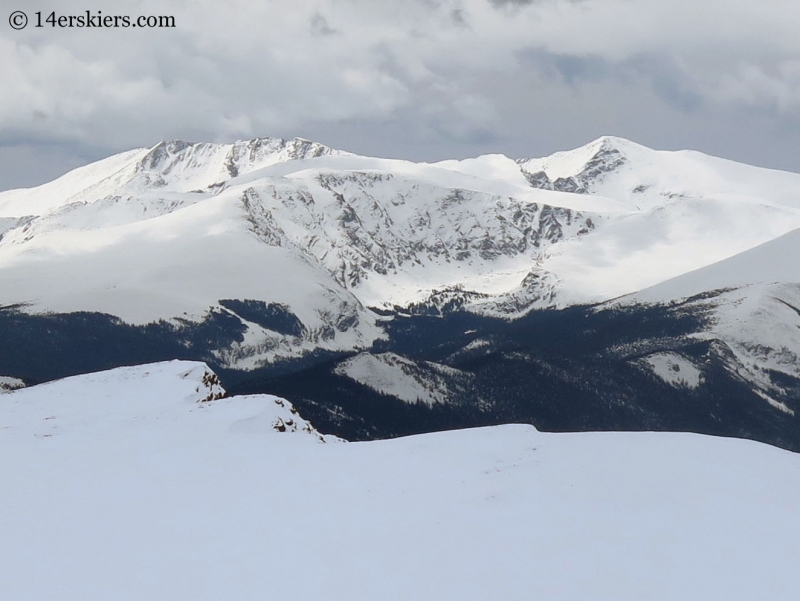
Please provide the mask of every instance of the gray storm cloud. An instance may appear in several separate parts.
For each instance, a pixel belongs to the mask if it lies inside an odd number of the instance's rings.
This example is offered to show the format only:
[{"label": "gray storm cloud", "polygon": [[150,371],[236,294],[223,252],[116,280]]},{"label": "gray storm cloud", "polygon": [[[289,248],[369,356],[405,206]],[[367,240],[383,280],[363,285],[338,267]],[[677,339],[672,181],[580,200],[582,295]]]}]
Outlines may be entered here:
[{"label": "gray storm cloud", "polygon": [[260,2],[191,0],[123,1],[95,6],[71,0],[44,2],[37,10],[67,15],[100,10],[108,14],[175,16],[175,29],[54,29],[50,27],[0,30],[0,77],[6,92],[0,96],[0,168],[0,188],[39,182],[72,165],[119,150],[151,144],[166,138],[224,140],[261,135],[304,136],[357,152],[429,159],[497,152],[520,156],[545,153],[578,145],[602,134],[615,134],[657,147],[690,147],[744,161],[800,170],[800,160],[793,153],[800,117],[800,13],[783,1],[702,2],[636,0],[413,0],[408,3],[306,0]]}]

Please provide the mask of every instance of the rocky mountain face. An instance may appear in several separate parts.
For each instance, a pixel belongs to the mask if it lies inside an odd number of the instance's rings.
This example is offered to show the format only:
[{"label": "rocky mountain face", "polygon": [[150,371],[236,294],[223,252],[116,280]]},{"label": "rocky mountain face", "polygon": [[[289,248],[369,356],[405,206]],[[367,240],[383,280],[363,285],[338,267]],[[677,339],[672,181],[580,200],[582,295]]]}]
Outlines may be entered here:
[{"label": "rocky mountain face", "polygon": [[529,265],[533,270],[551,245],[588,233],[594,228],[593,215],[566,208],[528,202],[461,188],[447,189],[387,173],[350,171],[345,173],[319,172],[300,186],[296,183],[247,188],[242,196],[253,231],[267,244],[278,246],[299,246],[328,270],[340,285],[358,296],[378,286],[390,287],[395,276],[413,281],[418,271],[421,279],[446,287],[456,278],[443,272],[449,268],[469,270],[477,264],[481,272],[488,272],[491,265],[506,262]]},{"label": "rocky mountain face", "polygon": [[589,194],[595,191],[598,184],[605,174],[610,174],[625,164],[627,159],[622,150],[616,147],[613,140],[607,138],[595,143],[596,148],[579,172],[571,175],[557,176],[553,179],[550,178],[541,161],[526,159],[517,160],[521,170],[531,186],[541,189],[580,194]]},{"label": "rocky mountain face", "polygon": [[0,193],[0,375],[26,384],[124,365],[179,358],[209,362],[232,391],[278,393],[292,400],[324,430],[353,438],[371,438],[475,424],[527,421],[545,430],[679,429],[749,437],[800,449],[800,431],[793,425],[800,398],[800,270],[794,260],[800,250],[800,175],[759,169],[691,152],[660,152],[607,136],[578,149],[538,159],[513,160],[499,155],[430,164],[356,156],[305,140],[259,139],[226,144],[168,142],[118,155],[72,172],[42,187]]}]

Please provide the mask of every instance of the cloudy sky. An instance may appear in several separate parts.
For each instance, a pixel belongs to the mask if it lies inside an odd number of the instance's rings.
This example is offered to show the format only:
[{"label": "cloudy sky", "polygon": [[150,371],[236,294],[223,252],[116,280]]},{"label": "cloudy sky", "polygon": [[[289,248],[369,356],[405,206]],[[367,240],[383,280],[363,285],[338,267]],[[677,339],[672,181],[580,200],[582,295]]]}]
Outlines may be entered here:
[{"label": "cloudy sky", "polygon": [[[118,151],[154,144],[163,139],[223,141],[260,136],[304,137],[363,154],[430,160],[498,152],[515,157],[540,156],[581,145],[603,134],[622,136],[657,149],[690,148],[758,165],[800,171],[800,11],[795,0],[375,0],[118,0],[113,3],[96,0],[1,0],[4,11],[0,25],[0,189],[38,184],[74,167]],[[110,15],[174,15],[175,29],[61,29],[35,26],[36,14],[81,15],[88,10]],[[21,9],[30,17],[26,29],[12,30],[7,17]]]}]

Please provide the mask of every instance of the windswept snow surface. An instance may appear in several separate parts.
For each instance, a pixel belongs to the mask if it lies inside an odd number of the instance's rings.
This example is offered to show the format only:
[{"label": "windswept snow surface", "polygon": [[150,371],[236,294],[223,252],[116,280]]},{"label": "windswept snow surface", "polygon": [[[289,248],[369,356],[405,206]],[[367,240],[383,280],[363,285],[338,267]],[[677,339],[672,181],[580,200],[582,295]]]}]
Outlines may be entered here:
[{"label": "windswept snow surface", "polygon": [[677,299],[692,296],[706,291],[747,286],[753,284],[800,283],[800,237],[800,229],[796,229],[784,235],[737,255],[666,281],[636,293],[629,299],[639,302],[657,302],[664,299]]},{"label": "windswept snow surface", "polygon": [[277,419],[297,419],[286,402],[265,395],[204,401],[216,388],[203,364],[172,362],[80,376],[0,396],[0,508],[0,598],[22,600],[324,599],[358,601],[425,599],[584,600],[764,599],[794,601],[800,582],[800,524],[795,513],[800,490],[800,456],[758,443],[696,435],[652,433],[546,434],[518,425],[447,432],[371,443],[323,444],[314,432],[281,433],[273,427]]}]

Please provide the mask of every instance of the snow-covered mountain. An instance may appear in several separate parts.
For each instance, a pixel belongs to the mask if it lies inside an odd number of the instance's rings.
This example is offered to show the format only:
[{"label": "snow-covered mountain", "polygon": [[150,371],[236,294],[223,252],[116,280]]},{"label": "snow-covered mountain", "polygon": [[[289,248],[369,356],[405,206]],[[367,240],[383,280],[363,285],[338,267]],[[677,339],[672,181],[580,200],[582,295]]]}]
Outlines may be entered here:
[{"label": "snow-covered mountain", "polygon": [[81,376],[0,395],[0,533],[0,596],[4,599],[321,599],[376,600],[437,599],[486,600],[659,599],[794,600],[800,581],[795,567],[800,556],[800,522],[796,519],[799,455],[753,442],[675,433],[609,433],[545,434],[523,424],[465,430],[366,443],[347,443],[323,438],[284,400],[266,395],[222,398],[215,374],[200,362],[167,362]]},{"label": "snow-covered mountain", "polygon": [[[583,204],[565,195],[545,193],[500,181],[485,180],[432,166],[346,155],[307,143],[315,152],[259,156],[259,149],[293,145],[272,140],[258,140],[229,147],[172,143],[106,161],[109,169],[87,168],[86,189],[75,192],[76,171],[41,189],[0,194],[0,214],[7,220],[1,247],[11,263],[5,277],[14,280],[14,295],[3,299],[9,303],[30,302],[34,308],[61,310],[89,309],[105,311],[135,323],[181,315],[200,316],[224,296],[261,299],[292,287],[276,281],[282,274],[309,271],[308,262],[328,272],[294,278],[315,281],[351,303],[353,294],[366,305],[388,305],[425,299],[432,290],[459,287],[469,292],[494,294],[513,290],[527,276],[535,285],[534,299],[551,293],[538,276],[536,262],[551,243],[591,232],[595,222],[571,206]],[[91,263],[92,280],[69,286],[69,281],[59,282],[60,294],[46,293],[29,282],[51,281],[53,277],[31,278],[27,276],[45,252],[58,255],[56,272],[70,274],[69,262]],[[296,298],[275,299],[299,308],[315,295],[300,289]],[[256,270],[248,288],[241,274],[243,268]],[[235,157],[260,156],[261,161],[237,161]],[[208,265],[204,261],[227,260],[231,265]],[[215,278],[200,277],[211,270]],[[319,314],[329,307],[311,308]]]},{"label": "snow-covered mountain", "polygon": [[[489,157],[443,163],[461,172],[510,178],[522,173],[532,187],[545,190],[558,190],[585,198],[590,203],[587,208],[606,217],[589,235],[550,248],[540,267],[558,278],[557,305],[568,305],[577,302],[595,302],[630,293],[735,255],[800,227],[800,175],[747,166],[689,151],[675,152],[655,151],[619,138],[603,137],[581,148],[542,159],[511,161],[505,158]],[[608,204],[608,198],[617,202],[613,207]]]},{"label": "snow-covered mountain", "polygon": [[293,337],[239,316],[248,329],[244,341],[227,353],[233,366],[245,355],[251,366],[317,348],[340,349],[366,348],[381,335],[373,315],[363,307],[432,305],[512,317],[534,308],[600,301],[633,292],[734,255],[800,227],[800,176],[744,166],[694,153],[655,152],[622,139],[603,138],[577,150],[542,159],[514,161],[498,155],[432,165],[354,156],[304,140],[263,139],[224,145],[171,142],[119,155],[74,171],[43,187],[0,193],[0,304],[25,306],[29,312],[100,311],[137,324],[163,319],[201,320],[210,310],[236,312],[220,303],[222,299],[255,300],[295,315],[303,332]]},{"label": "snow-covered mountain", "polygon": [[3,304],[24,304],[29,311],[99,311],[138,324],[164,319],[200,320],[211,310],[231,312],[219,302],[224,299],[258,300],[267,314],[287,314],[302,326],[291,334],[242,319],[248,325],[242,345],[256,355],[270,357],[297,352],[297,348],[349,348],[369,345],[378,334],[374,317],[323,268],[296,245],[274,244],[258,231],[246,187],[229,193],[220,190],[227,179],[279,162],[337,153],[320,145],[300,140],[287,141],[268,139],[228,145],[169,143],[145,150],[126,153],[73,172],[52,183],[33,190],[14,191],[0,195],[0,214],[5,215],[6,229],[1,238]]},{"label": "snow-covered mountain", "polygon": [[[310,382],[326,381],[340,391],[424,405],[434,412],[458,405],[461,418],[436,414],[442,425],[536,418],[519,403],[545,408],[541,381],[522,383],[531,373],[569,383],[570,395],[594,395],[605,409],[556,412],[542,418],[551,428],[640,427],[675,428],[685,418],[661,419],[670,405],[641,409],[658,397],[644,378],[654,378],[674,397],[695,392],[706,400],[740,394],[789,420],[800,407],[800,341],[796,328],[800,275],[795,261],[800,220],[800,175],[747,166],[693,152],[658,152],[619,138],[603,137],[581,148],[540,159],[511,159],[498,154],[431,164],[357,156],[305,140],[259,139],[226,144],[171,142],[124,153],[74,171],[44,186],[0,193],[0,324],[13,351],[0,349],[0,373],[29,383],[124,364],[175,358],[206,360],[234,385],[254,377],[259,391],[293,382],[296,390],[312,384],[291,379],[316,365],[332,363]],[[334,429],[353,417],[354,407],[325,410],[321,384],[299,402]],[[768,412],[756,437],[800,449],[800,435],[787,434]],[[479,367],[501,357],[526,364],[502,382]],[[351,430],[367,437],[405,431],[376,428],[363,402]],[[703,409],[706,426],[680,426],[712,432],[730,406]],[[566,364],[552,363],[552,336],[570,336],[575,345],[560,341]],[[599,419],[616,406],[638,407],[628,418]],[[750,435],[738,408],[739,427],[718,432]],[[630,330],[605,331],[605,324],[621,320]],[[597,351],[589,356],[576,345],[582,340]],[[257,380],[269,371],[289,380]],[[531,330],[537,338],[520,339],[515,332]],[[595,384],[577,383],[578,373]],[[615,365],[600,367],[598,357]]]}]

